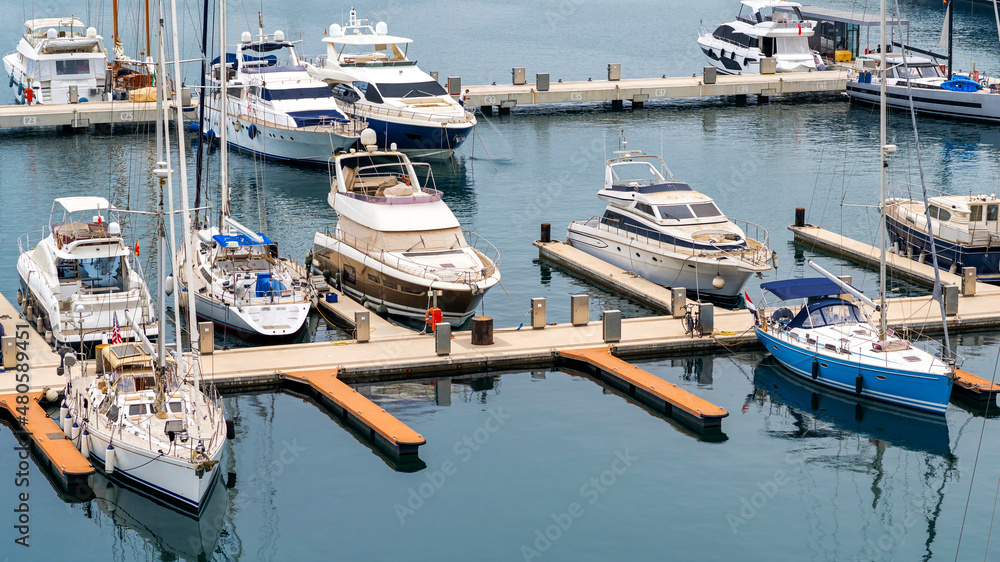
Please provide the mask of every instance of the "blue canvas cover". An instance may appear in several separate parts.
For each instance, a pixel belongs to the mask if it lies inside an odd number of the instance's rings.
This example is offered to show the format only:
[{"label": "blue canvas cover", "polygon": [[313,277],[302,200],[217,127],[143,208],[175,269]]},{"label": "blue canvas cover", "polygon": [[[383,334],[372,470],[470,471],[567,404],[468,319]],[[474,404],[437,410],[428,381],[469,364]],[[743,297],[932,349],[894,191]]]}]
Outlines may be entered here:
[{"label": "blue canvas cover", "polygon": [[236,241],[241,246],[273,245],[274,243],[265,235],[259,233],[256,235],[260,236],[263,242],[259,244],[242,234],[230,235],[226,235],[218,234],[213,236],[213,240],[223,247],[225,247],[229,241]]},{"label": "blue canvas cover", "polygon": [[769,282],[761,285],[761,289],[772,293],[782,300],[787,300],[801,298],[810,298],[834,295],[838,295],[844,292],[837,284],[826,278],[814,278],[792,279]]},{"label": "blue canvas cover", "polygon": [[281,294],[286,288],[280,280],[272,278],[271,273],[258,273],[256,281],[255,290],[256,297],[276,296]]}]

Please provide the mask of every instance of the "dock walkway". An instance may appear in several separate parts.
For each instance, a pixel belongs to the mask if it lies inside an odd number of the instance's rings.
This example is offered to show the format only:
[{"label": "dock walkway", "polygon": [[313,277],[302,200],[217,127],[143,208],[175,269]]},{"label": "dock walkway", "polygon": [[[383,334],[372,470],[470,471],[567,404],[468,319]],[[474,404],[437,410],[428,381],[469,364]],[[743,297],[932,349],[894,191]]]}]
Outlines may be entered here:
[{"label": "dock walkway", "polygon": [[[55,126],[63,126],[79,129],[94,125],[113,125],[147,123],[155,122],[156,115],[156,102],[135,102],[124,100],[122,101],[91,101],[73,104],[54,104],[10,105],[0,106],[0,129],[11,128],[31,128]],[[168,100],[167,107],[171,114],[171,118],[175,118],[176,103]],[[193,115],[194,106],[186,106],[182,109],[187,114]]]},{"label": "dock walkway", "polygon": [[[0,406],[8,411],[15,425],[20,428],[21,434],[27,436],[34,447],[41,455],[42,461],[52,469],[51,473],[61,479],[61,484],[65,487],[84,481],[95,471],[89,461],[66,436],[58,425],[45,412],[38,403],[42,392],[23,394],[8,394],[0,395]],[[27,404],[21,404],[17,402],[18,396],[28,396]]]},{"label": "dock walkway", "polygon": [[787,73],[765,75],[719,75],[713,83],[706,83],[704,76],[671,77],[636,79],[580,81],[550,83],[547,90],[538,90],[538,83],[526,83],[522,85],[479,85],[461,86],[469,91],[465,107],[495,107],[506,110],[519,105],[609,102],[621,103],[627,101],[639,106],[646,101],[659,99],[757,95],[765,98],[781,94],[816,93],[836,94],[846,91],[847,70],[828,70],[824,71]]}]

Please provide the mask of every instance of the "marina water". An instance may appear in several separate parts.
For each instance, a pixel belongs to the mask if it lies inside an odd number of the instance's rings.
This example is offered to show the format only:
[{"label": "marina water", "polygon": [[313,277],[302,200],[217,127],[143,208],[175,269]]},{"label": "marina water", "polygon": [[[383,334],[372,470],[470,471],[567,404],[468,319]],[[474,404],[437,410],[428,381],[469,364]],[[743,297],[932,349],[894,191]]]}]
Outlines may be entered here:
[{"label": "marina water", "polygon": [[[759,352],[641,362],[642,368],[729,410],[723,442],[706,442],[584,377],[558,372],[513,373],[452,380],[369,385],[358,389],[428,439],[420,454],[426,469],[400,472],[313,404],[286,393],[228,396],[226,410],[237,421],[237,438],[229,444],[221,485],[199,523],[94,478],[94,498],[66,504],[35,465],[30,466],[30,549],[14,545],[17,457],[12,433],[0,431],[0,507],[0,554],[12,560],[52,559],[70,554],[83,559],[291,559],[296,558],[541,560],[690,558],[881,560],[953,559],[961,533],[961,559],[985,557],[1000,463],[998,421],[952,404],[943,419],[865,405],[860,410],[843,396],[802,386]],[[503,286],[488,293],[481,310],[499,327],[517,327],[532,297],[547,297],[549,321],[569,321],[569,293],[589,293],[592,319],[608,308],[632,318],[654,312],[539,261],[532,243],[544,221],[560,239],[568,222],[599,214],[604,162],[624,129],[631,148],[662,154],[677,178],[712,196],[726,214],[767,227],[780,266],[763,280],[810,276],[804,261],[811,258],[875,295],[878,274],[792,243],[787,227],[796,207],[807,207],[807,221],[872,244],[877,242],[877,113],[833,97],[805,97],[737,108],[731,99],[651,103],[641,110],[613,111],[604,106],[517,108],[513,115],[481,117],[478,132],[451,161],[434,164],[436,182],[462,224],[491,240],[502,252]],[[446,19],[438,2],[392,2],[359,7],[359,15],[387,21],[391,33],[415,38],[410,53],[424,68],[474,84],[508,81],[512,65],[566,80],[602,79],[608,62],[622,62],[624,77],[685,76],[706,65],[694,41],[700,21],[707,27],[732,19],[738,4],[717,0],[679,6],[641,1],[620,8],[589,0],[492,3],[474,0],[449,3]],[[17,236],[45,225],[53,197],[108,193],[118,206],[147,211],[153,203],[148,187],[154,146],[151,132],[116,129],[113,135],[70,135],[49,131],[4,131],[0,139],[0,292],[15,300]],[[316,231],[333,225],[328,172],[262,163],[235,155],[231,174],[234,213],[244,224],[257,225],[266,207],[267,231],[285,254],[302,261]],[[949,193],[997,192],[1000,128],[919,119],[928,185]],[[998,74],[997,37],[991,9],[964,3],[956,8],[956,67]],[[323,27],[342,21],[349,6],[308,1],[264,15],[265,28],[303,36],[302,53],[321,53]],[[968,371],[992,379],[1000,343],[994,334],[962,334],[953,338]],[[908,116],[894,115],[889,136],[900,148],[890,166],[892,183],[919,182]],[[943,11],[938,3],[902,3],[915,46],[936,45]],[[109,38],[110,17],[92,3],[57,2],[58,15],[76,14]],[[155,270],[148,222],[137,216],[126,224],[126,240],[139,239],[144,270]],[[6,2],[0,35],[11,48],[19,35],[22,7]],[[259,8],[230,3],[230,30],[238,34]],[[320,322],[311,338],[341,340],[348,335]],[[919,294],[925,290],[891,279],[892,295]],[[853,2],[827,2],[834,7],[862,9]],[[185,29],[182,41],[194,44],[194,29]],[[756,299],[760,280],[751,280],[748,291]]]}]

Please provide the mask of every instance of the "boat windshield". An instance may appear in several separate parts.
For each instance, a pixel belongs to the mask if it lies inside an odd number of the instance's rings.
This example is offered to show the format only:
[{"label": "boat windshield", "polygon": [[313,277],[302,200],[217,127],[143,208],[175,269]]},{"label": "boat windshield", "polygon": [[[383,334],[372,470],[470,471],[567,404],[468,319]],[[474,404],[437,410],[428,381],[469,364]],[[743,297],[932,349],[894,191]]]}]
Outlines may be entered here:
[{"label": "boat windshield", "polygon": [[699,203],[692,203],[690,206],[694,213],[699,218],[709,218],[722,216],[723,214],[712,201]]},{"label": "boat windshield", "polygon": [[258,68],[262,71],[275,70],[280,68],[297,67],[301,65],[293,46],[286,43],[269,43],[246,44],[241,51],[243,68]]},{"label": "boat windshield", "polygon": [[789,324],[789,328],[819,328],[825,326],[848,323],[856,324],[862,322],[859,311],[856,305],[840,299],[830,299],[819,302],[811,303],[801,309]]},{"label": "boat windshield", "polygon": [[659,214],[662,219],[682,220],[694,218],[694,215],[687,205],[662,205],[657,207]]},{"label": "boat windshield", "polygon": [[308,99],[333,97],[333,94],[327,86],[319,86],[315,87],[289,88],[276,89],[263,88],[263,98],[268,101]]},{"label": "boat windshield", "polygon": [[666,181],[664,175],[660,173],[652,163],[646,160],[635,159],[637,160],[614,163],[611,167],[612,179],[612,185],[633,186],[652,185],[662,183]]},{"label": "boat windshield", "polygon": [[384,98],[405,98],[428,97],[442,96],[447,95],[447,92],[438,82],[432,81],[407,83],[380,83],[376,86]]},{"label": "boat windshield", "polygon": [[913,79],[920,78],[928,78],[943,77],[939,67],[935,65],[910,66],[906,67],[900,65],[895,68],[896,76],[900,78],[909,78]]},{"label": "boat windshield", "polygon": [[802,21],[801,15],[797,7],[763,7],[758,14],[758,21],[773,21],[779,23],[798,23]]},{"label": "boat windshield", "polygon": [[68,259],[58,259],[57,268],[58,276],[61,282],[66,281],[81,282],[85,288],[99,289],[113,289],[122,290],[123,286],[122,279],[122,257],[108,257],[106,258]]}]

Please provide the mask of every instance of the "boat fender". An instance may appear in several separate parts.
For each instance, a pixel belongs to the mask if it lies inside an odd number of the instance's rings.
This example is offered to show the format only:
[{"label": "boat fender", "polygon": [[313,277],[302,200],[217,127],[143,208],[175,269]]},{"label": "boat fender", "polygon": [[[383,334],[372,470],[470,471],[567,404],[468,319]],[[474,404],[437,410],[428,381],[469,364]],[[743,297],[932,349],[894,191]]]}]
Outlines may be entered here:
[{"label": "boat fender", "polygon": [[234,420],[230,419],[226,421],[226,437],[229,441],[235,439],[235,424]]},{"label": "boat fender", "polygon": [[9,82],[9,87],[13,87],[14,82],[14,78],[13,73],[10,77]]},{"label": "boat fender", "polygon": [[377,306],[375,311],[378,316],[385,318],[388,316],[388,311],[387,306],[383,303]]},{"label": "boat fender", "polygon": [[114,470],[115,460],[115,450],[113,446],[109,444],[106,450],[104,469],[107,474],[113,474]]},{"label": "boat fender", "polygon": [[812,363],[812,377],[814,380],[818,379],[819,374],[820,370],[820,365],[818,359],[814,359]]},{"label": "boat fender", "polygon": [[85,428],[79,440],[79,450],[85,457],[89,456],[89,452],[90,434]]},{"label": "boat fender", "polygon": [[72,416],[67,408],[65,415],[62,420],[62,429],[64,434],[68,437],[70,437],[72,433],[72,427],[73,423]]},{"label": "boat fender", "polygon": [[24,297],[22,291],[18,288],[17,295],[17,302],[19,305],[23,304]]},{"label": "boat fender", "polygon": [[165,278],[164,285],[164,293],[168,296],[172,296],[175,286],[175,281],[173,275],[169,275]]},{"label": "boat fender", "polygon": [[81,428],[75,420],[71,426],[71,430],[69,434],[70,439],[74,441],[80,436],[80,432]]},{"label": "boat fender", "polygon": [[255,124],[251,124],[247,129],[249,138],[253,139],[257,136],[258,132],[258,130]]},{"label": "boat fender", "polygon": [[863,377],[861,373],[857,373],[856,378],[855,389],[856,393],[860,395],[862,393],[863,383]]}]

